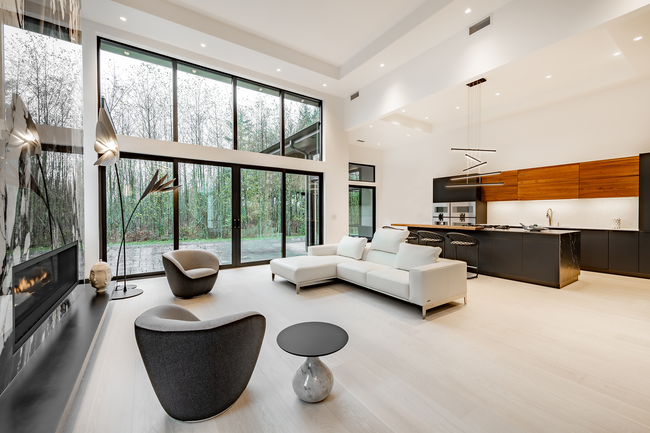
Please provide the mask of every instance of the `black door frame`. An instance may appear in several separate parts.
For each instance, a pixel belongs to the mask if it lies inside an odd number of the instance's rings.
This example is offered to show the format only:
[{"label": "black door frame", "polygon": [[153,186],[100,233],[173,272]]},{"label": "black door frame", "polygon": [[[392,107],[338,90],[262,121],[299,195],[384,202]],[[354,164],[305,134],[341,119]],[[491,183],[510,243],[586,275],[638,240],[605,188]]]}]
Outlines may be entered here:
[{"label": "black door frame", "polygon": [[[234,219],[241,219],[241,169],[263,170],[281,173],[281,213],[282,235],[282,257],[286,257],[286,234],[287,230],[286,213],[286,174],[294,174],[319,177],[320,190],[318,208],[318,231],[319,235],[318,244],[323,244],[324,238],[324,176],[322,172],[314,172],[299,170],[212,161],[151,155],[127,152],[121,152],[121,158],[166,162],[172,163],[173,171],[175,178],[175,185],[178,185],[178,163],[201,165],[207,165],[231,168],[232,202],[232,264],[219,266],[223,269],[269,264],[270,260],[241,263],[241,231],[234,226],[241,223]],[[107,175],[105,167],[99,167],[99,226],[100,258],[107,262],[107,218],[106,199]],[[179,250],[180,221],[179,206],[179,190],[174,191],[173,215],[173,250]],[[143,278],[164,275],[164,271],[151,272],[126,275],[130,278]]]},{"label": "black door frame", "polygon": [[[374,186],[358,185],[354,185],[350,184],[348,189],[349,193],[352,189],[368,189],[372,190],[372,233],[374,234],[376,230],[376,187]],[[372,240],[372,234],[370,237],[364,236],[359,235],[359,237],[366,237],[369,241]],[[361,209],[359,216],[361,220]],[[361,195],[360,198],[361,200]],[[349,233],[349,228],[348,231]]]}]

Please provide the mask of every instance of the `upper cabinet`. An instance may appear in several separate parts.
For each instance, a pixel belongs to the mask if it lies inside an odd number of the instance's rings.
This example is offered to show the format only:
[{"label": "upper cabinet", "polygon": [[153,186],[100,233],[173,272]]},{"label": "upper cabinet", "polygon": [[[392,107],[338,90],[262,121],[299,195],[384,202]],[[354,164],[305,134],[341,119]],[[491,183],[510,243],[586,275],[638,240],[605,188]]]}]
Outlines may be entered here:
[{"label": "upper cabinet", "polygon": [[487,202],[494,201],[509,201],[518,200],[518,173],[515,169],[514,171],[507,171],[497,175],[482,177],[482,183],[492,183],[503,182],[503,186],[488,186],[482,188],[482,200]]},{"label": "upper cabinet", "polygon": [[628,197],[635,197],[639,195],[639,156],[632,157],[586,162],[580,164],[580,198]]},{"label": "upper cabinet", "polygon": [[521,170],[518,171],[518,200],[540,200],[563,199],[574,199],[579,198],[580,172],[580,164],[569,164]]}]

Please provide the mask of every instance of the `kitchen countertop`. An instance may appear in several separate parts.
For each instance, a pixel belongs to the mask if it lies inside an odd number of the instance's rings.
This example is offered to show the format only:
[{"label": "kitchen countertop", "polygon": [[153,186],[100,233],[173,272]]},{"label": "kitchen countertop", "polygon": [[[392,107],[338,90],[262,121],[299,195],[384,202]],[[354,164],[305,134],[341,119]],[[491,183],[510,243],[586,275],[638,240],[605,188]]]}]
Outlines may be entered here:
[{"label": "kitchen countertop", "polygon": [[451,226],[439,225],[417,224],[410,224],[396,223],[390,225],[397,226],[417,227],[424,228],[432,228],[440,230],[482,231],[486,232],[513,233],[522,233],[540,235],[559,235],[581,231],[579,230],[565,229],[555,230],[557,229],[537,231],[536,232],[524,230],[523,228],[512,227],[509,229],[504,229],[484,228],[473,226]]},{"label": "kitchen countertop", "polygon": [[636,229],[632,229],[624,228],[619,229],[607,228],[600,228],[586,227],[564,226],[557,226],[559,227],[554,227],[554,229],[563,230],[588,230],[609,231],[622,231],[637,232],[640,230]]}]

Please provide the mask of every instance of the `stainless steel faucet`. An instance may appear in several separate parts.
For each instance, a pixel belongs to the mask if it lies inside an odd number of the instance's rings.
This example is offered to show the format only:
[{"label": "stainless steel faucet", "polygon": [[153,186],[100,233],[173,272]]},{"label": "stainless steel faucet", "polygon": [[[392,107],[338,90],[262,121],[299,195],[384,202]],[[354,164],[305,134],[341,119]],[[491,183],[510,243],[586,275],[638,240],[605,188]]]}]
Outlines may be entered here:
[{"label": "stainless steel faucet", "polygon": [[546,213],[546,217],[548,218],[549,223],[549,227],[553,226],[552,225],[552,220],[553,212],[551,208],[548,208]]}]

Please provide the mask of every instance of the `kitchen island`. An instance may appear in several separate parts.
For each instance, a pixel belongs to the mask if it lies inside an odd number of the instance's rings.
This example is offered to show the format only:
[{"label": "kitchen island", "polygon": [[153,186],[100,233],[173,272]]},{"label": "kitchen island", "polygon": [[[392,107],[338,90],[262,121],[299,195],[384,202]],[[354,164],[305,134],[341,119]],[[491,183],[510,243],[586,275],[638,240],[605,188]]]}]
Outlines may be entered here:
[{"label": "kitchen island", "polygon": [[[557,288],[561,288],[578,280],[580,273],[580,238],[581,234],[579,230],[547,230],[532,232],[519,228],[501,229],[464,226],[451,226],[420,224],[392,224],[392,225],[406,227],[411,231],[428,230],[445,235],[450,232],[461,232],[479,240],[478,255],[479,273],[509,279],[537,284]],[[465,261],[471,266],[477,263],[477,247],[453,247],[447,237],[443,257]]]}]

